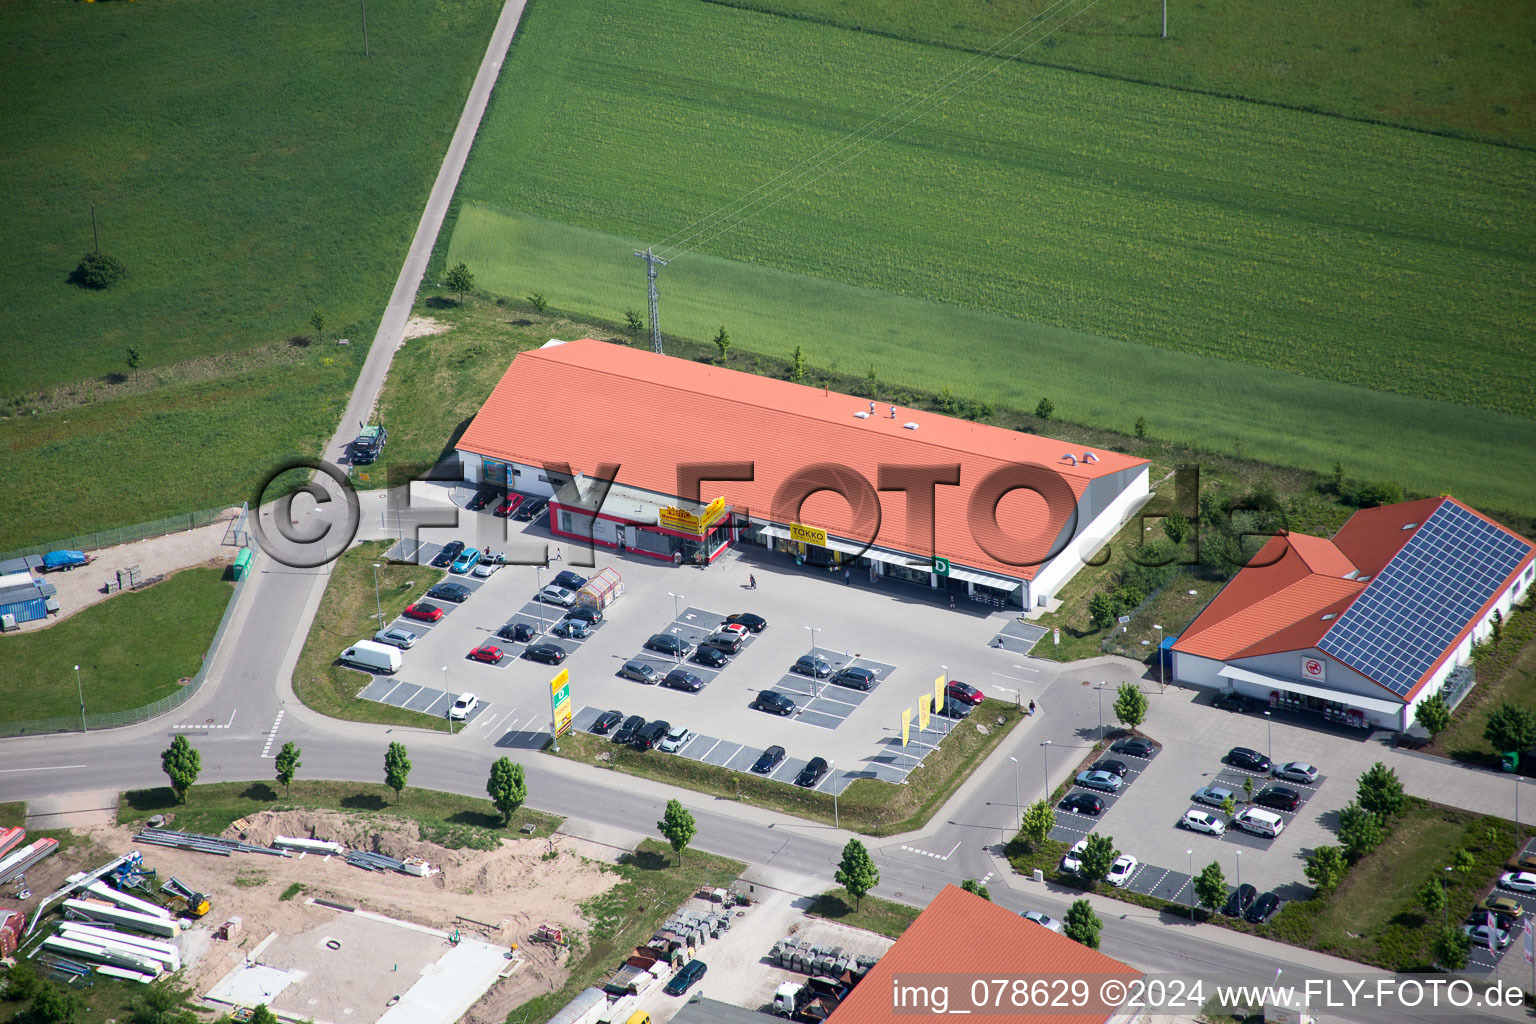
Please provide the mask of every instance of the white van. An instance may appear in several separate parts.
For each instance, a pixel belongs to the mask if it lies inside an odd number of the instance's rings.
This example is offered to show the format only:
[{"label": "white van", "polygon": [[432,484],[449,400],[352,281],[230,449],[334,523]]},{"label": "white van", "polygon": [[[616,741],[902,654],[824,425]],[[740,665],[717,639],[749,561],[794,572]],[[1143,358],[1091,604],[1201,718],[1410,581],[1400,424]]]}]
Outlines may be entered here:
[{"label": "white van", "polygon": [[1236,815],[1232,820],[1235,825],[1257,835],[1269,838],[1277,837],[1284,829],[1284,821],[1279,815],[1269,811],[1256,808],[1247,808]]},{"label": "white van", "polygon": [[372,641],[363,640],[346,650],[338,657],[341,662],[376,673],[391,674],[399,670],[402,664],[401,651],[396,648]]}]

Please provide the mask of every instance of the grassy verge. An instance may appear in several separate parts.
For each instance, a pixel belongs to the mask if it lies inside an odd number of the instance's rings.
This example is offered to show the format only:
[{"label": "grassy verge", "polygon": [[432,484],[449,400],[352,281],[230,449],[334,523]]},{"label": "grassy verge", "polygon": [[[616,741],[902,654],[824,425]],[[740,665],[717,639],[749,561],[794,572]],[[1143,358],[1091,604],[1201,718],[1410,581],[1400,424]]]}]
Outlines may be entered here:
[{"label": "grassy verge", "polygon": [[220,567],[187,569],[144,591],[116,595],[44,630],[9,636],[0,645],[0,720],[9,721],[79,714],[80,698],[73,668],[78,663],[87,713],[127,710],[148,704],[175,691],[184,679],[196,674],[233,589]]},{"label": "grassy verge", "polygon": [[836,822],[843,828],[875,836],[897,834],[920,828],[1024,717],[1019,707],[1000,701],[989,701],[975,714],[956,728],[910,777],[909,785],[896,785],[869,779],[857,779],[834,801],[830,795],[684,758],[618,747],[607,738],[573,732],[562,740],[559,756],[633,775],[677,785],[722,798],[735,799],[828,824]]},{"label": "grassy verge", "polygon": [[373,567],[394,544],[393,540],[364,542],[350,549],[336,563],[292,677],[294,689],[306,706],[333,718],[393,725],[407,725],[442,731],[447,729],[446,720],[376,702],[357,699],[357,693],[368,683],[367,675],[336,663],[336,656],[357,640],[369,638],[378,630],[377,607],[382,602],[385,623],[392,621],[405,607],[445,576],[445,571],[417,565],[381,562],[376,595]]},{"label": "grassy verge", "polygon": [[868,895],[856,902],[843,888],[834,888],[818,896],[805,913],[835,921],[849,926],[875,932],[893,939],[899,938],[922,911],[918,908]]},{"label": "grassy verge", "polygon": [[26,803],[22,801],[0,803],[0,828],[24,825],[26,814]]},{"label": "grassy verge", "polygon": [[512,1011],[507,1020],[547,1021],[584,988],[601,982],[637,945],[648,941],[662,922],[681,903],[703,887],[726,887],[740,875],[745,864],[696,851],[686,851],[681,865],[667,845],[647,839],[613,868],[624,879],[612,889],[582,907],[592,928],[572,950],[569,978],[559,991],[535,998]]},{"label": "grassy verge", "polygon": [[286,794],[276,782],[244,782],[195,785],[188,791],[186,804],[177,804],[168,786],[122,793],[118,809],[118,823],[135,824],[155,814],[173,814],[175,829],[218,835],[234,821],[263,811],[314,808],[377,816],[383,828],[389,819],[408,819],[419,824],[422,839],[451,848],[491,849],[500,837],[514,838],[524,824],[534,824],[536,836],[550,836],[564,819],[527,808],[518,810],[505,830],[490,800],[408,787],[397,801],[394,792],[381,784],[298,779]]},{"label": "grassy verge", "polygon": [[[1477,669],[1478,683],[1454,713],[1450,726],[1426,750],[1430,752],[1484,767],[1498,768],[1500,753],[1483,737],[1489,715],[1502,704],[1509,703],[1521,707],[1536,707],[1536,611],[1528,602],[1508,618],[1503,628],[1501,643]],[[1528,775],[1536,769],[1522,756],[1519,772]]]}]

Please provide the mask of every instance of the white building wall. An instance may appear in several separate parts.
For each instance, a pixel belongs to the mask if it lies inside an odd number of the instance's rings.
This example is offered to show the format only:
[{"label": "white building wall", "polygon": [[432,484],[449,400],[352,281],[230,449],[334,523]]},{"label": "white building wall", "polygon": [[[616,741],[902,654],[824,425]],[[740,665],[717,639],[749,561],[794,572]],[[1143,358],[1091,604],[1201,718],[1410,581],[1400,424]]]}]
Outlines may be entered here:
[{"label": "white building wall", "polygon": [[1227,663],[1174,650],[1172,654],[1172,668],[1173,682],[1184,683],[1211,689],[1227,689],[1228,681],[1217,674]]},{"label": "white building wall", "polygon": [[1126,486],[1094,520],[1085,526],[1080,526],[1074,539],[1059,553],[1039,570],[1029,588],[1029,595],[1034,604],[1044,606],[1085,564],[1087,559],[1113,537],[1130,517],[1149,497],[1149,466],[1141,466]]}]

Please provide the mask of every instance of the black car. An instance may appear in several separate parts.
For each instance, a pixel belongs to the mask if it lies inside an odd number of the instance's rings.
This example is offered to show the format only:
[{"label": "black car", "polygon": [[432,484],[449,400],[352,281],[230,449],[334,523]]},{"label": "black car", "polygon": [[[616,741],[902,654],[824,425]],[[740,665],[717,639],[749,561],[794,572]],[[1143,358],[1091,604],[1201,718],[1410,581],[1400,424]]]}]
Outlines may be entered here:
[{"label": "black car", "polygon": [[678,636],[671,634],[653,634],[644,644],[644,648],[675,657],[683,657],[689,654],[693,646],[687,641]]},{"label": "black car", "polygon": [[696,693],[702,689],[704,684],[702,678],[682,668],[675,668],[668,673],[661,683],[663,687]]},{"label": "black car", "polygon": [[1111,750],[1116,753],[1120,753],[1145,759],[1151,758],[1156,751],[1156,747],[1151,741],[1138,737],[1132,737],[1117,741],[1112,745]]},{"label": "black car", "polygon": [[578,592],[587,582],[587,578],[568,570],[563,570],[554,577],[552,584],[562,588]]},{"label": "black car", "polygon": [[1257,891],[1255,887],[1245,883],[1232,892],[1222,910],[1223,915],[1230,917],[1238,917],[1251,906],[1257,897]]},{"label": "black car", "polygon": [[707,647],[715,649],[729,655],[734,655],[740,651],[744,643],[744,639],[736,634],[727,632],[713,634],[701,641],[699,646],[703,648]]},{"label": "black car", "polygon": [[765,749],[753,765],[751,771],[760,774],[770,774],[785,758],[785,751],[782,746],[774,745]]},{"label": "black car", "polygon": [[624,744],[632,742],[635,737],[646,725],[646,721],[641,715],[630,715],[612,736],[614,742]]},{"label": "black car", "polygon": [[544,512],[548,504],[546,499],[539,498],[525,501],[515,513],[514,518],[520,521],[532,521]]},{"label": "black car", "polygon": [[669,995],[678,996],[684,995],[689,988],[703,977],[707,970],[707,965],[699,960],[691,960],[664,986],[664,992]]},{"label": "black car", "polygon": [[1276,786],[1271,786],[1264,789],[1253,798],[1254,803],[1279,810],[1294,811],[1298,808],[1301,802],[1301,794],[1297,791],[1286,787]]},{"label": "black car", "polygon": [[615,710],[609,710],[599,715],[590,728],[592,732],[599,735],[606,735],[617,725],[623,722],[624,718],[622,712]]},{"label": "black car", "polygon": [[1128,766],[1122,761],[1115,759],[1105,758],[1094,763],[1088,770],[1109,772],[1122,778],[1128,773]]},{"label": "black car", "polygon": [[1245,921],[1255,924],[1263,924],[1274,914],[1280,903],[1278,896],[1272,892],[1265,892],[1251,905],[1243,915]]},{"label": "black car", "polygon": [[1105,805],[1103,799],[1097,795],[1080,791],[1068,793],[1059,806],[1063,809],[1075,813],[1096,816],[1102,813]]},{"label": "black car", "polygon": [[760,691],[751,706],[754,708],[786,716],[792,714],[795,710],[795,702],[783,694],[770,690]]},{"label": "black car", "polygon": [[693,655],[692,660],[700,664],[714,668],[719,668],[729,663],[729,656],[723,651],[718,648],[710,646],[700,646]]},{"label": "black car", "polygon": [[818,785],[829,769],[829,765],[824,758],[815,757],[800,772],[795,780],[795,784],[802,787],[813,788]]},{"label": "black car", "polygon": [[942,705],[934,708],[935,714],[954,719],[967,719],[974,709],[974,705],[958,699],[952,696],[946,696]]},{"label": "black car", "polygon": [[463,550],[465,546],[462,541],[453,541],[443,547],[441,551],[431,561],[431,566],[442,568],[449,567]]},{"label": "black car", "polygon": [[496,637],[520,643],[529,643],[538,635],[536,630],[531,624],[518,622],[520,623],[509,623],[497,630]]},{"label": "black car", "polygon": [[500,497],[499,493],[493,490],[482,489],[466,504],[465,508],[470,511],[481,511]]},{"label": "black car", "polygon": [[1252,709],[1253,704],[1249,698],[1235,692],[1227,691],[1219,695],[1212,700],[1212,706],[1235,712],[1246,712]]},{"label": "black car", "polygon": [[555,644],[546,642],[532,645],[526,649],[523,656],[529,659],[550,664],[559,664],[567,655],[565,649]]},{"label": "black car", "polygon": [[767,620],[760,616],[752,613],[736,613],[726,617],[722,622],[721,626],[737,624],[744,626],[752,633],[759,633],[768,626]]},{"label": "black car", "polygon": [[581,620],[595,626],[604,619],[601,610],[595,606],[585,605],[579,605],[568,610],[565,617],[572,620]]},{"label": "black car", "polygon": [[461,603],[467,599],[471,592],[465,585],[454,582],[444,582],[436,585],[428,590],[426,596],[430,598],[457,603]]},{"label": "black car", "polygon": [[874,672],[869,669],[857,667],[847,667],[839,670],[830,677],[831,683],[863,691],[870,691],[878,681]]},{"label": "black car", "polygon": [[799,674],[821,678],[828,678],[832,673],[832,668],[829,662],[819,655],[801,655],[792,666],[791,671]]},{"label": "black car", "polygon": [[639,750],[649,750],[653,748],[663,740],[671,730],[670,723],[663,720],[655,720],[647,724],[641,729],[637,731],[631,742],[632,746]]},{"label": "black car", "polygon": [[1249,748],[1235,747],[1228,751],[1226,758],[1228,763],[1236,767],[1258,772],[1268,773],[1272,767],[1270,759],[1265,755]]}]

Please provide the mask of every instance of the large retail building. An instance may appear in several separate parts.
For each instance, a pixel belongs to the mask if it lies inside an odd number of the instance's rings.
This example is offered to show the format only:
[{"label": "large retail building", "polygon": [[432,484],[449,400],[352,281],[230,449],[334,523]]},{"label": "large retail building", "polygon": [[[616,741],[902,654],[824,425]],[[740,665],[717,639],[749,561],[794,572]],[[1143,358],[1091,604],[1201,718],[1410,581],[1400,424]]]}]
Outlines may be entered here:
[{"label": "large retail building", "polygon": [[[551,498],[551,529],[561,537],[674,562],[711,562],[734,543],[762,545],[790,559],[1018,607],[1043,606],[1148,497],[1148,464],[1144,459],[1000,428],[596,340],[580,340],[520,353],[456,445],[466,481]],[[597,480],[614,481],[605,494]]]}]

